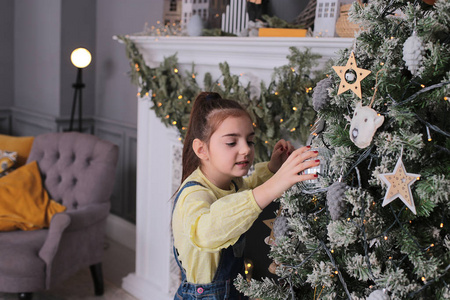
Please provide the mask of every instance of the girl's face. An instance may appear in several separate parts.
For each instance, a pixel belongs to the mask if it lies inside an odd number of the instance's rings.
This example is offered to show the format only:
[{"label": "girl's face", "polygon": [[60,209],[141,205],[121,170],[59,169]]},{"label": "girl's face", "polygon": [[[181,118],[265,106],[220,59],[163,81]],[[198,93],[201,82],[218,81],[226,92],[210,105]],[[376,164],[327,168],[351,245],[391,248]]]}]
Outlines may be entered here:
[{"label": "girl's face", "polygon": [[210,181],[220,188],[228,190],[233,178],[247,175],[248,172],[253,163],[254,155],[254,132],[252,123],[248,116],[241,116],[239,117],[228,117],[221,123],[217,129],[211,136],[209,144],[206,148],[206,152],[207,159],[202,161],[202,171]]}]

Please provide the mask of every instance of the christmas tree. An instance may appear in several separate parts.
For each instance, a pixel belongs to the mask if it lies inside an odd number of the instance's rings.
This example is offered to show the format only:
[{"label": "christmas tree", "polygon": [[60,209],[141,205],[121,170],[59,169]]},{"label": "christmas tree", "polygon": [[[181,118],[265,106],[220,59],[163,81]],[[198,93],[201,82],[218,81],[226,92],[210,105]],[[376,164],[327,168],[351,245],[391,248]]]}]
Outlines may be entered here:
[{"label": "christmas tree", "polygon": [[317,84],[313,93],[313,105],[319,116],[308,143],[320,153],[321,165],[311,172],[318,172],[320,179],[295,185],[279,199],[280,207],[274,223],[269,255],[276,266],[277,279],[248,280],[240,277],[235,283],[239,290],[254,298],[271,299],[450,299],[450,198],[450,136],[449,115],[450,79],[450,2],[446,0],[431,1],[385,0],[370,0],[368,4],[354,3],[350,15],[353,22],[359,23],[362,29],[356,36],[353,48],[341,52],[328,73],[328,77]]}]

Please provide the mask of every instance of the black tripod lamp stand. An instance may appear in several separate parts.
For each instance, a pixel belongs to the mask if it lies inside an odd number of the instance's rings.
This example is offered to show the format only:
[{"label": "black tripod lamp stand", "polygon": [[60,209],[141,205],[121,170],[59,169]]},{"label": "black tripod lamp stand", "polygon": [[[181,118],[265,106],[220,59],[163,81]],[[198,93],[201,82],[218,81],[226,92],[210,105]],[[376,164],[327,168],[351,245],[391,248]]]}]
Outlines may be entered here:
[{"label": "black tripod lamp stand", "polygon": [[83,48],[77,48],[72,52],[71,57],[72,64],[77,68],[77,73],[76,82],[72,85],[74,89],[74,96],[72,106],[71,114],[69,131],[73,131],[73,125],[76,107],[78,101],[78,131],[82,133],[82,89],[86,86],[82,81],[82,70],[90,64],[92,58],[90,53],[87,49]]}]

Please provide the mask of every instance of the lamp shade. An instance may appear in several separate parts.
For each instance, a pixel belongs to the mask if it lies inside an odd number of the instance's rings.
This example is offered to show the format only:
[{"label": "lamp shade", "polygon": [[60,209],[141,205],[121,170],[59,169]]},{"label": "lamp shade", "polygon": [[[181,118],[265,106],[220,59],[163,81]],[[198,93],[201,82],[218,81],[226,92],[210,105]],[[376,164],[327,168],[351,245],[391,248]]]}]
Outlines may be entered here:
[{"label": "lamp shade", "polygon": [[77,48],[72,52],[71,56],[71,60],[72,64],[78,68],[84,68],[88,66],[90,64],[92,57],[90,53],[87,49],[83,48]]}]

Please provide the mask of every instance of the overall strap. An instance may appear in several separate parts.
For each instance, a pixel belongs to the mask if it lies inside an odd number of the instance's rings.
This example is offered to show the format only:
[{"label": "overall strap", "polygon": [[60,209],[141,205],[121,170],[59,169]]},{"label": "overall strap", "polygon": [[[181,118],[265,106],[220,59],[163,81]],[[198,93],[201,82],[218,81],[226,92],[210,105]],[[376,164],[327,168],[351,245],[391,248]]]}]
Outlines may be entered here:
[{"label": "overall strap", "polygon": [[197,185],[204,186],[198,182],[194,181],[189,181],[184,185],[182,186],[176,195],[175,199],[174,200],[172,212],[173,215],[173,212],[177,203],[179,197],[185,188]]},{"label": "overall strap", "polygon": [[[179,189],[174,200],[172,212],[172,216],[176,205],[179,198],[179,197],[185,188],[197,185],[204,186],[198,182],[194,181],[189,181]],[[175,259],[180,269],[182,274],[182,278],[185,279],[185,271],[180,262],[178,258],[178,254],[176,249],[174,245],[173,247],[173,251]]]},{"label": "overall strap", "polygon": [[237,183],[236,185],[235,181],[232,180],[231,182],[233,183],[234,187],[236,192],[238,192],[239,189]]},{"label": "overall strap", "polygon": [[[244,264],[243,257],[236,257],[232,246],[227,247],[229,248],[222,249],[217,270],[214,275],[212,283],[206,284],[194,284],[186,281],[186,273],[178,258],[178,252],[174,246],[173,249],[175,259],[181,271],[182,282],[176,294],[174,299],[180,299],[187,295],[193,299],[197,296],[201,298],[204,293],[206,297],[212,296],[216,299],[249,299],[239,294],[233,284],[233,279],[242,271]],[[195,181],[188,181],[178,192],[174,200],[174,208],[182,191],[188,186],[202,185]],[[242,235],[239,240],[235,245],[240,244],[245,244],[245,239]],[[232,180],[236,193],[238,190],[238,185]]]}]

